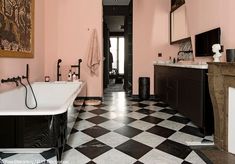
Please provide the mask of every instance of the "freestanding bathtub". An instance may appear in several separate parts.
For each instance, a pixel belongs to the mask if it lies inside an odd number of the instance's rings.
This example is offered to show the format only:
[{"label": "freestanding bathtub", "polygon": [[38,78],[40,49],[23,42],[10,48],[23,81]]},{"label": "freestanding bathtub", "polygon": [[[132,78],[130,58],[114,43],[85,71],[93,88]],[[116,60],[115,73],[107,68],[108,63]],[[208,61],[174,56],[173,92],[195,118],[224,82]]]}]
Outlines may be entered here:
[{"label": "freestanding bathtub", "polygon": [[[0,151],[15,150],[19,149],[24,150],[26,148],[53,148],[56,150],[57,160],[61,161],[62,152],[69,134],[69,130],[68,126],[72,127],[78,113],[77,109],[73,107],[74,100],[78,97],[85,97],[86,84],[82,82],[37,82],[32,84],[38,104],[37,108],[32,110],[26,108],[25,103],[25,90],[23,86],[6,92],[0,93]],[[29,95],[28,101],[30,106],[34,106],[34,100],[31,93]]]}]

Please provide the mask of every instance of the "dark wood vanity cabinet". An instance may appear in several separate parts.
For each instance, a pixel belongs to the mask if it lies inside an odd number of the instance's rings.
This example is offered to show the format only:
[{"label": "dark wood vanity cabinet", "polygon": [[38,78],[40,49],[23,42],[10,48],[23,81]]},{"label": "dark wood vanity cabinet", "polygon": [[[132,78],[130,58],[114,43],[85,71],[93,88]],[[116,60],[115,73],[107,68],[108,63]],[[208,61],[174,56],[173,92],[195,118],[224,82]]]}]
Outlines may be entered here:
[{"label": "dark wood vanity cabinet", "polygon": [[155,95],[165,102],[171,107],[175,109],[185,116],[189,118],[198,126],[199,126],[204,134],[213,134],[213,111],[209,93],[207,77],[207,69],[203,69],[187,68],[166,66],[154,65],[154,75],[155,81],[154,87]]}]

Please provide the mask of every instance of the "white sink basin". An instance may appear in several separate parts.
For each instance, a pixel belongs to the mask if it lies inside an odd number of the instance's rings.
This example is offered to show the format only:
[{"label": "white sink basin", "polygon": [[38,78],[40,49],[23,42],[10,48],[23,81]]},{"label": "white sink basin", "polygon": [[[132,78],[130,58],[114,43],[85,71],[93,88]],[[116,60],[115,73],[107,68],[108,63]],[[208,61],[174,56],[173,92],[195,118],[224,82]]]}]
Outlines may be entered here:
[{"label": "white sink basin", "polygon": [[169,66],[174,67],[180,67],[189,68],[204,69],[208,69],[208,65],[206,64],[191,63],[190,64],[188,63],[155,63],[155,65]]}]

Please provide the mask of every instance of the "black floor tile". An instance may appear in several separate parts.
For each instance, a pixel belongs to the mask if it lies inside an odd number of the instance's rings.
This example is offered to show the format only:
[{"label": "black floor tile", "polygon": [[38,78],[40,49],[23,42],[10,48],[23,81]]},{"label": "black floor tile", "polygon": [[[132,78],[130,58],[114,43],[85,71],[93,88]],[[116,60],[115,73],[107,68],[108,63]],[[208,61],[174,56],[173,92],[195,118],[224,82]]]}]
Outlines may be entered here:
[{"label": "black floor tile", "polygon": [[206,155],[199,150],[194,150],[195,153],[207,164],[213,164],[213,162],[209,159],[208,158]]},{"label": "black floor tile", "polygon": [[174,121],[179,123],[186,124],[190,122],[190,119],[183,117],[175,116],[173,116],[168,119],[169,120]]},{"label": "black floor tile", "polygon": [[154,106],[163,107],[168,107],[168,105],[164,103],[157,103],[155,104],[154,105]]},{"label": "black floor tile", "polygon": [[17,153],[4,153],[0,152],[0,159],[2,159],[7,158],[16,154]]},{"label": "black floor tile", "polygon": [[82,131],[82,132],[91,136],[95,138],[96,138],[105,134],[109,132],[110,132],[110,131],[106,129],[99,126],[94,126],[87,129],[83,130]]},{"label": "black floor tile", "polygon": [[176,132],[176,131],[163,127],[157,125],[147,130],[147,132],[149,132],[163,137],[168,138],[169,137]]},{"label": "black floor tile", "polygon": [[157,118],[152,116],[147,116],[143,118],[140,120],[147,122],[155,124],[157,124],[164,120],[164,119]]},{"label": "black floor tile", "polygon": [[115,132],[125,136],[131,138],[143,132],[143,131],[129,126],[125,126],[120,128],[116,130],[115,131]]},{"label": "black floor tile", "polygon": [[142,109],[135,111],[140,113],[149,115],[155,112],[155,111],[150,110],[146,109]]},{"label": "black floor tile", "polygon": [[192,164],[192,163],[185,161],[184,161],[180,164]]},{"label": "black floor tile", "polygon": [[214,142],[206,139],[203,139],[201,142],[205,144],[206,143],[212,143]]},{"label": "black floor tile", "polygon": [[172,114],[173,115],[177,113],[177,111],[172,109],[163,109],[158,112],[163,112],[168,114]]},{"label": "black floor tile", "polygon": [[78,112],[81,113],[87,112],[83,109],[82,109]]},{"label": "black floor tile", "polygon": [[148,106],[150,106],[142,103],[137,103],[132,105],[133,106],[134,106],[143,108]]},{"label": "black floor tile", "polygon": [[122,116],[120,117],[118,117],[113,120],[115,120],[119,122],[121,122],[125,124],[128,124],[132,122],[136,121],[136,119],[128,117]]},{"label": "black floor tile", "polygon": [[110,150],[111,149],[113,149],[109,146],[108,146],[101,142],[97,140],[93,140],[91,141],[86,143],[76,148],[75,149],[80,152],[86,156],[91,159],[93,159]]},{"label": "black floor tile", "polygon": [[88,161],[90,162],[86,163],[87,164],[97,164],[93,161]]},{"label": "black floor tile", "polygon": [[139,159],[140,158],[151,150],[152,150],[152,148],[148,146],[133,140],[130,140],[120,145],[115,148],[116,149],[126,154],[131,156],[136,159]]},{"label": "black floor tile", "polygon": [[104,117],[98,116],[97,116],[90,118],[86,119],[86,120],[91,122],[95,124],[99,124],[109,120],[110,119],[108,119]]},{"label": "black floor tile", "polygon": [[108,105],[104,104],[101,104],[94,107],[101,108],[106,107]]},{"label": "black floor tile", "polygon": [[64,148],[63,152],[65,152],[69,150],[74,149],[72,147],[66,144]]},{"label": "black floor tile", "polygon": [[136,102],[140,102],[143,101],[138,98],[131,98],[130,101]]},{"label": "black floor tile", "polygon": [[184,145],[177,142],[176,142],[169,140],[165,140],[165,141],[156,147],[156,149],[163,151],[167,153],[175,156],[179,158],[184,159],[190,154],[192,150],[187,146]]},{"label": "black floor tile", "polygon": [[141,161],[137,161],[134,163],[132,164],[145,164],[141,162],[139,162]]},{"label": "black floor tile", "polygon": [[109,112],[103,109],[96,109],[89,112],[99,115]]},{"label": "black floor tile", "polygon": [[56,156],[56,154],[55,149],[50,149],[50,150],[42,152],[43,153],[40,153],[46,160],[51,158],[55,156]]},{"label": "black floor tile", "polygon": [[[41,164],[51,164],[47,161],[43,161],[45,162],[38,163]],[[0,162],[0,164],[1,164],[1,163]]]},{"label": "black floor tile", "polygon": [[203,139],[204,135],[200,132],[200,129],[198,128],[192,127],[190,126],[186,126],[181,129],[179,130],[182,132],[193,135],[200,137],[202,137]]},{"label": "black floor tile", "polygon": [[78,122],[82,120],[84,119],[82,119],[78,117],[77,116],[76,122]]},{"label": "black floor tile", "polygon": [[77,129],[73,128],[72,129],[70,133],[71,134],[77,133],[79,131]]}]

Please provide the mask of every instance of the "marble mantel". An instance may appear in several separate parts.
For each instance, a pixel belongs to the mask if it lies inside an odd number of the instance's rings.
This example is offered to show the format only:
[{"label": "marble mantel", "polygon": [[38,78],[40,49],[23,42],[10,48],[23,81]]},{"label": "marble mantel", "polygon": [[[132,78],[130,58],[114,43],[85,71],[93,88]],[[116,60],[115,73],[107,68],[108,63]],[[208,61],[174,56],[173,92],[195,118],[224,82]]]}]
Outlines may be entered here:
[{"label": "marble mantel", "polygon": [[222,150],[227,151],[228,151],[228,99],[229,87],[231,87],[235,88],[235,63],[215,62],[212,62],[208,63],[208,75],[209,89],[212,102],[213,106],[214,118],[214,127],[215,125],[214,139],[215,145]]}]

